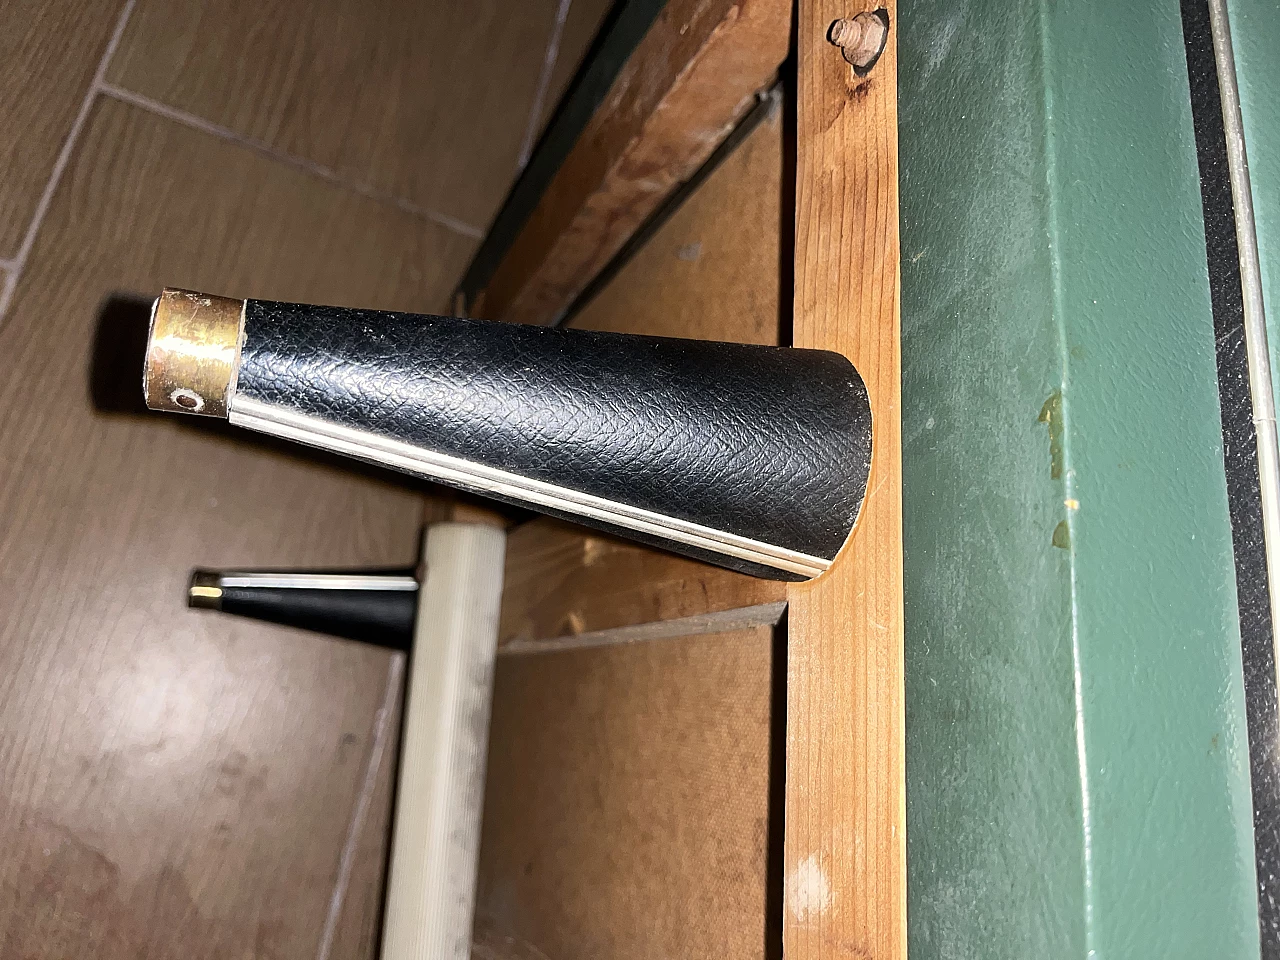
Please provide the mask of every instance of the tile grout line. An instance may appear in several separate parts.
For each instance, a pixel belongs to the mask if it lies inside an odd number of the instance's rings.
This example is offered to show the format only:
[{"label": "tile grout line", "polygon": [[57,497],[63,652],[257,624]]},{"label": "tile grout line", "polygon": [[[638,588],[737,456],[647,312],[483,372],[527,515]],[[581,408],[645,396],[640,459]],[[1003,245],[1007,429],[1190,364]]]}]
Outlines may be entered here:
[{"label": "tile grout line", "polygon": [[564,29],[572,0],[560,0],[555,19],[548,41],[543,64],[529,118],[522,141],[517,162],[517,170],[522,171],[529,161],[539,129],[542,112],[556,63],[558,59]]},{"label": "tile grout line", "polygon": [[268,158],[377,202],[384,203],[411,215],[428,220],[469,238],[478,239],[484,234],[481,229],[458,219],[417,205],[400,197],[345,180],[333,169],[306,159],[279,151],[262,141],[244,135],[196,115],[113,84],[103,82],[97,90],[104,95],[185,126],[253,151]]},{"label": "tile grout line", "polygon": [[[97,97],[105,95],[186,126],[252,150],[260,154],[374,201],[383,203],[472,239],[482,239],[484,231],[459,219],[417,205],[400,197],[346,181],[335,171],[322,165],[278,151],[263,142],[242,135],[197,116],[107,82],[106,73],[123,36],[137,0],[126,0],[74,120],[59,152],[16,255],[10,259],[0,261],[0,270],[4,275],[0,288],[0,324],[4,320],[25,265]],[[539,87],[538,105],[544,98],[565,18],[571,0],[561,0]],[[531,139],[540,106],[536,105],[525,140]]]},{"label": "tile grout line", "polygon": [[126,0],[76,116],[60,150],[17,253],[8,264],[9,276],[0,295],[0,322],[4,319],[19,277],[23,271],[36,237],[86,122],[97,93],[103,85],[109,64],[120,43],[135,4],[135,0]]},{"label": "tile grout line", "polygon": [[16,286],[18,275],[17,270],[6,270],[4,280],[3,287],[0,287],[0,324],[2,324],[10,301]]},{"label": "tile grout line", "polygon": [[377,776],[390,734],[389,720],[401,690],[405,659],[402,654],[392,654],[389,664],[383,701],[375,716],[372,744],[358,795],[354,804],[348,830],[340,856],[337,874],[316,956],[318,960],[328,960],[333,944],[350,880],[356,848],[360,838],[376,786]]}]

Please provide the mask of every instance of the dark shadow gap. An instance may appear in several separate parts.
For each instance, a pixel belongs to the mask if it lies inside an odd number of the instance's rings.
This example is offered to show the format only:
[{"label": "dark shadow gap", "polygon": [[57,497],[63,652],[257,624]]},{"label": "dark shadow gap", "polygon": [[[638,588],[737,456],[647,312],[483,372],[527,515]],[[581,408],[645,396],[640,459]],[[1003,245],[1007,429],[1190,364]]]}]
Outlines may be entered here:
[{"label": "dark shadow gap", "polygon": [[774,628],[772,638],[769,755],[769,793],[767,807],[764,960],[781,960],[783,954],[784,862],[787,694],[788,632],[788,619],[786,612]]}]

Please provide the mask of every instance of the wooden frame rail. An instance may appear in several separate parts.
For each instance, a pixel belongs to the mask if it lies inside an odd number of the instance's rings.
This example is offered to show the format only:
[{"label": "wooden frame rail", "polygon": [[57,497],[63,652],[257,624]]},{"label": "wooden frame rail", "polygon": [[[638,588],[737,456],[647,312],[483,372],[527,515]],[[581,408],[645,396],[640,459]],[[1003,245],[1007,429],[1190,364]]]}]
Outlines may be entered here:
[{"label": "wooden frame rail", "polygon": [[[789,589],[784,951],[789,960],[833,957],[888,958],[906,955],[904,704],[896,69],[896,4],[800,0],[798,20],[797,150],[794,345],[840,351],[854,361],[868,386],[875,425],[873,461],[867,497],[853,536],[827,575]],[[875,9],[888,13],[890,28],[885,52],[867,75],[859,77],[828,38],[833,22]]]}]

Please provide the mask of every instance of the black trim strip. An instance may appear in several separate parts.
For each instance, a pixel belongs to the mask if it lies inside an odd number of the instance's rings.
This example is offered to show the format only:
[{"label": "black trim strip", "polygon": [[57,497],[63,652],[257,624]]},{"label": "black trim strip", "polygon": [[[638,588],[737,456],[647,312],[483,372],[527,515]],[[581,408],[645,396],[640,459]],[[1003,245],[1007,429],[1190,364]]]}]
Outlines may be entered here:
[{"label": "black trim strip", "polygon": [[1225,469],[1232,527],[1250,754],[1261,952],[1263,958],[1280,958],[1280,756],[1275,661],[1257,453],[1244,326],[1243,292],[1219,86],[1208,4],[1203,0],[1180,0],[1200,182],[1216,346]]}]

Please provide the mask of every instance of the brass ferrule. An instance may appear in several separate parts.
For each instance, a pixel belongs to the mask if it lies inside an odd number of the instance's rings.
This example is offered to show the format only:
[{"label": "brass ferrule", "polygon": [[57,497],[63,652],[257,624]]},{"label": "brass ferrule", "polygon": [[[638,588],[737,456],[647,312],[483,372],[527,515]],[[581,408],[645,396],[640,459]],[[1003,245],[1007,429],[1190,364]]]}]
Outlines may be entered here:
[{"label": "brass ferrule", "polygon": [[230,399],[234,392],[243,327],[244,301],[211,296],[170,288],[163,291],[153,306],[144,369],[143,387],[147,407],[156,410],[227,418]]},{"label": "brass ferrule", "polygon": [[202,570],[196,570],[192,574],[188,589],[188,606],[194,608],[211,609],[220,610],[223,592],[221,585],[221,575],[215,572]]}]

